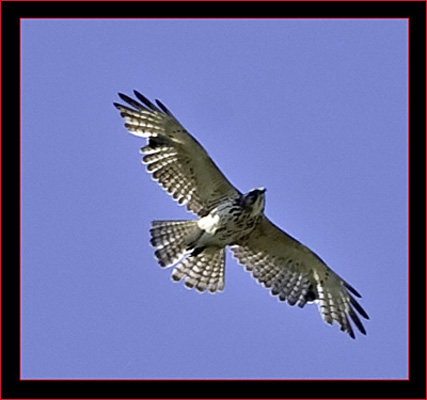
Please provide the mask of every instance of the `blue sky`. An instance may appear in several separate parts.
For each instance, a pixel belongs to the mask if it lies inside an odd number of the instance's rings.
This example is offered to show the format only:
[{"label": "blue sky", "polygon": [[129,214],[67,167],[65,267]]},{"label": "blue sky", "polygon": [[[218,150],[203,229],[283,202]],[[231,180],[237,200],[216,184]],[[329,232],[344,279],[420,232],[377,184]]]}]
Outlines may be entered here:
[{"label": "blue sky", "polygon": [[[283,379],[326,378],[405,379],[407,375],[407,289],[408,285],[407,182],[408,127],[407,102],[407,20],[277,20],[22,20],[21,25],[21,364],[22,378],[231,378],[270,378]],[[272,221],[320,255],[327,264],[362,293],[361,303],[372,319],[364,324],[369,334],[352,339],[322,321],[315,304],[301,309],[277,301],[227,253],[225,291],[217,295],[199,294],[171,281],[170,272],[157,266],[149,240],[150,220],[194,218],[178,205],[145,173],[138,151],[146,141],[129,135],[112,103],[118,101],[117,92],[131,93],[135,88],[151,99],[160,98],[184,125],[199,140],[232,183],[243,192],[259,186],[267,187],[266,212]]]}]

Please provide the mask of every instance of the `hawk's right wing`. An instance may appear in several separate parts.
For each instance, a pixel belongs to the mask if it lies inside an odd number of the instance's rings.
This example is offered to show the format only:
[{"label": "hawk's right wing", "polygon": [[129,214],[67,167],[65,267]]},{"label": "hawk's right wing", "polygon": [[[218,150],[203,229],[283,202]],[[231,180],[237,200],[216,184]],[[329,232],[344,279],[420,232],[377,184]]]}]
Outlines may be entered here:
[{"label": "hawk's right wing", "polygon": [[236,245],[232,246],[232,250],[239,263],[245,266],[247,270],[252,272],[253,277],[267,288],[271,288],[271,294],[279,296],[279,300],[286,301],[291,305],[298,304],[301,308],[308,302],[316,301],[323,320],[331,325],[334,320],[340,325],[341,329],[346,332],[353,338],[355,337],[348,316],[353,321],[362,334],[367,334],[355,310],[363,317],[368,319],[369,317],[352,295],[360,297],[359,293],[335,273],[312,251],[274,225],[264,216],[258,226],[243,240]]},{"label": "hawk's right wing", "polygon": [[189,210],[200,216],[204,216],[224,199],[240,195],[218,168],[201,145],[185,129],[165,106],[156,99],[156,106],[138,92],[133,91],[139,102],[123,94],[119,94],[120,98],[131,106],[113,103],[125,120],[125,126],[131,134],[149,139],[147,145],[140,150],[143,155],[143,161],[147,166],[147,171],[151,173],[153,178],[181,204],[185,204]]}]

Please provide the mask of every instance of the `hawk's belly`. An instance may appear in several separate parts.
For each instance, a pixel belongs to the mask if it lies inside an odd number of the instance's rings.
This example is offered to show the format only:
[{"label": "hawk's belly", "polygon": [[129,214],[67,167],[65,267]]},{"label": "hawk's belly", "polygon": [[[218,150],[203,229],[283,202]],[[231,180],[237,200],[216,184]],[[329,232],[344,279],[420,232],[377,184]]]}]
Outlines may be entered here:
[{"label": "hawk's belly", "polygon": [[248,211],[241,207],[228,203],[219,206],[213,210],[205,217],[201,218],[198,222],[198,227],[204,231],[197,244],[199,246],[214,246],[223,247],[235,243],[244,236],[250,233],[253,229],[260,216],[258,215],[252,215],[250,211]]}]

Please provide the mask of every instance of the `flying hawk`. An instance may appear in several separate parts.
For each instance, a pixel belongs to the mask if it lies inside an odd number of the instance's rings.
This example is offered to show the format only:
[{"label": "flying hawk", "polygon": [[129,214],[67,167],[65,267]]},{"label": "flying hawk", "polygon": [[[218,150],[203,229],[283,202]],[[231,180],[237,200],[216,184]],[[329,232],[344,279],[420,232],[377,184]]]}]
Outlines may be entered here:
[{"label": "flying hawk", "polygon": [[154,104],[138,92],[134,91],[137,101],[119,92],[120,98],[129,105],[113,103],[125,120],[125,126],[131,134],[148,139],[146,146],[141,149],[148,173],[181,205],[186,205],[187,209],[197,215],[200,219],[175,221],[153,221],[151,229],[151,243],[155,248],[155,256],[162,267],[175,266],[171,277],[176,281],[184,279],[186,286],[202,292],[208,290],[213,293],[224,289],[225,247],[229,246],[240,264],[246,268],[259,283],[270,289],[272,294],[291,305],[304,307],[306,303],[316,302],[323,320],[329,324],[337,322],[342,330],[355,337],[349,317],[363,335],[367,333],[357,313],[366,319],[370,318],[353,296],[361,297],[357,291],[329,268],[319,256],[276,226],[264,214],[265,188],[258,188],[243,194],[234,187],[221,172],[198,141],[188,132],[159,100]]}]

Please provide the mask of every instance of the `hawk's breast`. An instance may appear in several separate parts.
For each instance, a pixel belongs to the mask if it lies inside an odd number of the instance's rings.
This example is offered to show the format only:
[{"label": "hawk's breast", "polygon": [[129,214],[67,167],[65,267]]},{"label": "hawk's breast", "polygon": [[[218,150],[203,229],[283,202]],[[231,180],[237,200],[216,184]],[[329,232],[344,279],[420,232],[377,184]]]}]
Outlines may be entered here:
[{"label": "hawk's breast", "polygon": [[208,215],[202,218],[198,222],[198,227],[206,232],[202,238],[203,245],[212,245],[222,247],[232,244],[248,234],[252,231],[259,216],[255,216],[251,215],[251,211],[239,205],[238,201],[230,199],[222,203],[211,211]]}]

